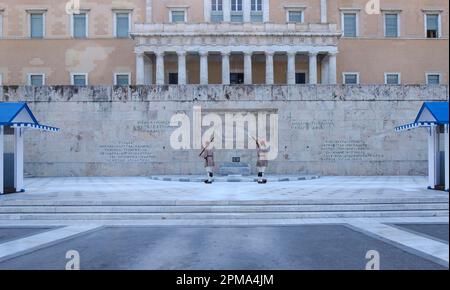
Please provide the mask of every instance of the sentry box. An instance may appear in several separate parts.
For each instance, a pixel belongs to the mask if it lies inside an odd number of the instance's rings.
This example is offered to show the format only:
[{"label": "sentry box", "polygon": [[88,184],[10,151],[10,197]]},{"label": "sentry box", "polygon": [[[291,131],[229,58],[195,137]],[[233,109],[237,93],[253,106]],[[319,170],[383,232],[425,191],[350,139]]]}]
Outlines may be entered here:
[{"label": "sentry box", "polygon": [[[24,185],[24,134],[27,129],[31,129],[54,132],[59,132],[58,128],[42,125],[36,119],[26,103],[16,103],[2,102],[0,105],[0,194],[8,193],[25,192]],[[5,153],[5,136],[11,136],[13,140],[13,147],[14,149],[12,153]]]},{"label": "sentry box", "polygon": [[398,132],[423,127],[427,128],[428,132],[428,177],[429,189],[443,190],[448,191],[449,189],[449,110],[449,102],[425,102],[422,106],[414,122],[412,123],[394,128]]}]

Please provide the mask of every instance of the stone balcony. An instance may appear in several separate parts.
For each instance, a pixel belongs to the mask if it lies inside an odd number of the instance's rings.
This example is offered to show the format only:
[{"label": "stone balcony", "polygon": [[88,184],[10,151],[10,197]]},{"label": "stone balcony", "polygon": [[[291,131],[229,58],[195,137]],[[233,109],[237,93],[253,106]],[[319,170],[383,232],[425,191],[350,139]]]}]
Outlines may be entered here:
[{"label": "stone balcony", "polygon": [[283,36],[287,35],[292,36],[323,36],[340,37],[342,33],[338,28],[336,24],[296,23],[279,24],[271,23],[227,23],[160,23],[156,24],[152,23],[139,23],[134,25],[134,31],[130,34],[134,37],[147,36],[186,36],[193,35],[197,36],[201,35],[208,36],[218,35],[237,36]]}]

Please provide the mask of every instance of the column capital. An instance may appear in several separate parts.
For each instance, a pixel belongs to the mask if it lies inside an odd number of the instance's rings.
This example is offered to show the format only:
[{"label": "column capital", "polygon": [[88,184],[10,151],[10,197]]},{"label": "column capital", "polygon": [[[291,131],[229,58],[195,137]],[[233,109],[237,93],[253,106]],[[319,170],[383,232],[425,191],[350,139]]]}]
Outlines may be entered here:
[{"label": "column capital", "polygon": [[308,52],[308,55],[311,57],[317,57],[318,53],[319,52]]},{"label": "column capital", "polygon": [[136,56],[142,57],[146,54],[143,52],[138,51],[140,52],[135,52]]},{"label": "column capital", "polygon": [[335,56],[339,53],[337,52],[328,52],[327,55],[330,56]]},{"label": "column capital", "polygon": [[185,51],[176,51],[176,54],[179,56],[186,56],[187,52]]},{"label": "column capital", "polygon": [[293,51],[287,51],[286,54],[291,57],[294,56],[296,56],[297,52]]},{"label": "column capital", "polygon": [[231,52],[229,51],[222,51],[220,52],[222,56],[230,56]]},{"label": "column capital", "polygon": [[274,51],[266,51],[264,52],[266,56],[272,56],[273,57],[275,53]]},{"label": "column capital", "polygon": [[253,55],[253,51],[252,51],[246,50],[248,51],[243,51],[243,54],[247,56],[252,56]]},{"label": "column capital", "polygon": [[154,54],[159,57],[164,56],[165,55],[165,51],[155,51]]},{"label": "column capital", "polygon": [[199,55],[202,57],[208,56],[209,54],[209,52],[207,51],[199,51]]}]

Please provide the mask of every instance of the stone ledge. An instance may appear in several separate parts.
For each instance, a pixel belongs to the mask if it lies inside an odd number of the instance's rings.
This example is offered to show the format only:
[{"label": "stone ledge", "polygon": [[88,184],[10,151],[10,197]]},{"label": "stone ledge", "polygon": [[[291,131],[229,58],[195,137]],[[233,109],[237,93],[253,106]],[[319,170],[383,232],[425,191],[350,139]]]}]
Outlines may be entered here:
[{"label": "stone ledge", "polygon": [[28,102],[120,102],[148,102],[165,101],[186,102],[209,101],[213,102],[254,101],[334,101],[338,102],[349,101],[447,101],[448,85],[429,86],[423,85],[405,85],[399,86],[381,85],[269,85],[148,85],[146,86],[88,86],[84,87],[68,86],[43,86],[39,87],[25,86],[0,86],[0,101],[11,102],[21,101]]},{"label": "stone ledge", "polygon": [[[153,180],[165,181],[180,182],[202,182],[207,178],[204,176],[195,175],[189,176],[170,176],[156,175],[148,177]],[[269,175],[265,177],[269,182],[285,182],[302,181],[318,179],[321,177],[317,175],[293,176],[285,176]],[[219,176],[214,178],[214,182],[257,182],[258,178],[253,176]]]}]

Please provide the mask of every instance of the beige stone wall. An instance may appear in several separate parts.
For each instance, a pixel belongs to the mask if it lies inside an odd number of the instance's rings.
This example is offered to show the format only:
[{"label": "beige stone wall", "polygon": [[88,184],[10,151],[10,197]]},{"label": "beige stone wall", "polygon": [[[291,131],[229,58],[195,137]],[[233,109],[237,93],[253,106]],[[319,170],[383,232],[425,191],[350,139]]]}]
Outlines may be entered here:
[{"label": "beige stone wall", "polygon": [[[30,131],[25,132],[25,172],[38,176],[131,176],[159,174],[203,174],[203,162],[198,156],[199,150],[173,150],[170,143],[170,137],[176,128],[169,125],[173,114],[184,113],[192,118],[193,106],[201,106],[205,112],[216,112],[253,113],[257,111],[278,113],[278,157],[269,163],[268,173],[292,174],[349,175],[427,175],[427,132],[424,128],[402,133],[395,132],[394,127],[413,121],[424,101],[445,101],[449,93],[446,86],[257,86],[190,86],[91,87],[81,88],[69,86],[43,87],[0,87],[0,101],[27,101],[36,116],[41,123],[60,127],[61,131],[57,133]],[[215,151],[217,168],[236,157],[240,157],[242,163],[250,165],[255,173],[256,151],[251,149],[229,149]],[[203,132],[210,127],[203,127]]]},{"label": "beige stone wall", "polygon": [[[3,84],[22,85],[26,83],[27,74],[37,72],[46,74],[46,84],[70,84],[70,72],[89,73],[89,84],[112,85],[114,72],[130,72],[135,83],[135,73],[134,40],[113,39],[113,9],[132,9],[132,23],[145,22],[146,0],[81,0],[81,8],[89,10],[89,40],[74,40],[70,38],[70,17],[65,11],[66,0],[1,0],[0,5],[0,12],[3,16],[3,38],[0,42],[0,72]],[[400,9],[401,37],[397,39],[384,39],[383,34],[383,17],[379,15],[365,15],[364,8],[368,0],[328,0],[328,22],[341,24],[341,8],[360,8],[359,17],[360,38],[352,39],[342,38],[339,42],[339,53],[337,59],[337,80],[342,83],[342,72],[360,72],[360,83],[371,84],[384,83],[384,72],[400,72],[403,84],[425,84],[425,73],[442,73],[442,84],[448,84],[449,61],[448,56],[449,2],[442,0],[383,0],[381,9]],[[186,7],[188,11],[188,21],[193,22],[203,22],[203,0],[153,0],[153,22],[168,22],[170,7]],[[305,22],[316,23],[320,21],[320,0],[270,0],[270,22],[285,23],[287,5],[305,5]],[[29,33],[27,9],[47,9],[45,30],[46,40],[34,40],[26,39]],[[442,30],[442,38],[436,40],[424,39],[424,24],[423,9],[433,10],[441,10]],[[197,57],[189,56],[188,61],[188,75],[189,83],[198,83],[199,66]],[[286,65],[284,59],[275,62],[275,83],[280,84],[286,83]],[[220,60],[210,60],[210,83],[219,83],[221,79]],[[264,62],[254,61],[254,84],[264,83]],[[298,60],[297,71],[308,70],[307,60]],[[234,60],[231,68],[241,69],[242,61]],[[176,64],[167,63],[167,69],[176,70]],[[320,65],[317,71],[320,77]]]}]

